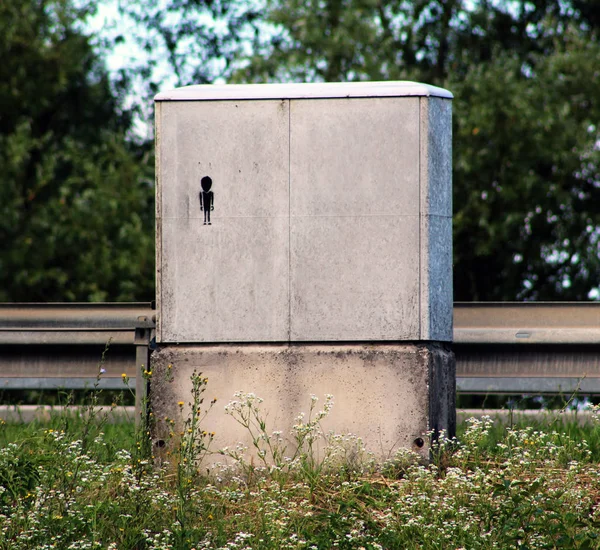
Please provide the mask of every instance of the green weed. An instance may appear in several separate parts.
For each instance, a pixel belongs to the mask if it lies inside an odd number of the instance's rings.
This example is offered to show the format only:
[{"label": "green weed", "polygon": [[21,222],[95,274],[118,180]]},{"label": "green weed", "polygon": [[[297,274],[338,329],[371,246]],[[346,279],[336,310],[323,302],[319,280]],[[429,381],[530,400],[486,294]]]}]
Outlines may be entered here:
[{"label": "green weed", "polygon": [[[432,460],[426,465],[411,451],[401,450],[390,460],[379,464],[355,436],[323,433],[319,424],[334,404],[329,396],[320,409],[314,397],[308,416],[298,418],[289,435],[273,429],[264,421],[257,395],[238,393],[225,410],[251,433],[254,460],[246,449],[211,449],[212,436],[203,424],[206,413],[215,403],[203,404],[207,380],[195,373],[190,415],[182,421],[183,431],[172,434],[170,462],[156,463],[147,440],[152,411],[146,411],[136,431],[132,424],[109,424],[87,414],[65,420],[57,416],[48,424],[0,425],[0,550],[101,548],[113,550],[358,549],[483,549],[600,548],[600,472],[597,453],[587,440],[598,441],[599,425],[569,426],[555,423],[503,426],[489,418],[471,419],[462,426],[457,439],[440,438],[432,444]],[[204,458],[227,457],[228,464],[213,468],[209,476],[202,467]]]}]

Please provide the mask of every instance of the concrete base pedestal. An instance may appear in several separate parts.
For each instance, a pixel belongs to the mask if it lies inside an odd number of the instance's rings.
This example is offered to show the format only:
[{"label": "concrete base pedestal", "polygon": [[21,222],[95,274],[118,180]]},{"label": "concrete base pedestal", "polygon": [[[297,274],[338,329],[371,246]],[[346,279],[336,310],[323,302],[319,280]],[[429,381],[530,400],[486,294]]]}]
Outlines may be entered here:
[{"label": "concrete base pedestal", "polygon": [[[156,351],[152,357],[151,405],[156,422],[153,437],[157,453],[164,449],[165,417],[177,420],[187,415],[191,393],[191,377],[194,371],[208,378],[205,402],[218,399],[204,421],[203,429],[215,433],[212,450],[241,443],[251,448],[250,436],[223,409],[232,400],[236,391],[251,392],[264,399],[260,409],[264,411],[268,431],[280,430],[287,436],[300,412],[308,413],[312,394],[316,395],[322,404],[327,393],[334,396],[334,407],[322,424],[325,432],[333,431],[338,434],[353,434],[363,439],[366,449],[382,459],[390,457],[400,448],[412,449],[426,456],[428,452],[425,434],[431,430],[445,430],[451,437],[455,431],[455,358],[447,345],[435,343],[367,344],[199,345],[170,345]],[[182,412],[178,404],[181,400],[186,403]]]}]

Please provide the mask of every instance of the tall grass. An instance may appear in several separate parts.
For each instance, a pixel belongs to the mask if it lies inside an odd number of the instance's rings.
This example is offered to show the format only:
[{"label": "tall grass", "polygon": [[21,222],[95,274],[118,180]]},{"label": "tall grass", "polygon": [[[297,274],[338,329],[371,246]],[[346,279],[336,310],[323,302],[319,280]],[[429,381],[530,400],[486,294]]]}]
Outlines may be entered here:
[{"label": "tall grass", "polygon": [[[600,548],[600,478],[597,424],[582,427],[573,422],[502,426],[487,418],[470,420],[461,427],[457,441],[442,439],[433,444],[430,464],[408,451],[399,451],[393,459],[380,463],[363,448],[359,438],[346,434],[323,434],[319,423],[334,404],[330,396],[321,408],[314,397],[309,418],[299,418],[289,434],[274,430],[265,423],[258,396],[239,393],[227,407],[227,413],[252,430],[253,460],[245,449],[211,449],[211,435],[202,424],[203,410],[200,405],[206,381],[197,375],[195,405],[183,431],[169,442],[172,448],[169,462],[157,464],[152,455],[144,425],[137,432],[131,423],[105,423],[87,415],[53,418],[50,424],[3,424],[0,428],[0,550],[96,548],[154,550],[228,549],[413,549]],[[223,457],[223,463],[207,470],[201,459]],[[326,443],[326,452],[316,454],[315,443]]]}]

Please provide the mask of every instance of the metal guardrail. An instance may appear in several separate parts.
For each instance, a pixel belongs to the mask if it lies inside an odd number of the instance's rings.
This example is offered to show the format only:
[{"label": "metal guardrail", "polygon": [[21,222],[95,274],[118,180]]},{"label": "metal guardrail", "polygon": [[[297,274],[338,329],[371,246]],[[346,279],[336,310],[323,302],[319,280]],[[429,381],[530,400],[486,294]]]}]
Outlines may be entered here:
[{"label": "metal guardrail", "polygon": [[145,393],[142,377],[136,376],[149,362],[149,343],[154,334],[155,318],[151,303],[0,303],[0,389],[82,389],[96,387],[103,389],[126,389],[122,375],[127,374],[129,387],[136,389],[136,401],[140,400]]},{"label": "metal guardrail", "polygon": [[459,302],[454,304],[454,349],[457,361],[457,390],[463,393],[570,393],[577,391],[586,394],[600,394],[600,302],[539,302],[521,303],[507,302],[497,303]]},{"label": "metal guardrail", "polygon": [[0,344],[49,344],[53,345],[64,344],[105,344],[109,338],[114,345],[122,344],[131,345],[133,341],[133,331],[137,328],[154,329],[154,314],[151,303],[0,303]]},{"label": "metal guardrail", "polygon": [[560,344],[600,344],[600,302],[455,302],[454,307],[454,342],[460,344],[551,344],[555,345]]},{"label": "metal guardrail", "polygon": [[[600,303],[543,302],[539,303],[459,303],[454,304],[454,349],[457,359],[457,389],[464,393],[571,393],[579,389],[583,393],[600,393]],[[155,318],[151,303],[49,304],[0,304],[0,389],[44,389],[55,388],[78,389],[92,386],[96,381],[101,356],[110,341],[103,366],[106,371],[99,380],[99,387],[109,389],[123,389],[122,373],[136,381],[138,394],[142,394],[141,377],[136,376],[149,360],[148,344],[153,336]]]}]

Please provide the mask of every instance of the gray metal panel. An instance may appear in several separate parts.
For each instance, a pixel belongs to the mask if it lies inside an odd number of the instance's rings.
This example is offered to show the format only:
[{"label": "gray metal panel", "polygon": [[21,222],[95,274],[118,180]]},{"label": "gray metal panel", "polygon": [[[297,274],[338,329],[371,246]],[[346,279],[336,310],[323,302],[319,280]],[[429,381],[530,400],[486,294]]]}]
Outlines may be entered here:
[{"label": "gray metal panel", "polygon": [[511,344],[455,344],[453,348],[457,359],[457,370],[458,376],[468,377],[481,376],[512,377],[542,377],[549,376],[578,377],[600,377],[600,346],[588,344],[561,345],[547,344],[525,345]]},{"label": "gray metal panel", "polygon": [[[121,378],[102,378],[98,380],[95,378],[63,378],[59,377],[45,378],[32,378],[12,377],[10,378],[0,378],[0,390],[26,390],[77,389],[92,389],[97,382],[97,389],[116,390],[122,390],[127,388]],[[136,385],[136,380],[132,377],[128,382],[128,386],[133,389]]]},{"label": "gray metal panel", "polygon": [[115,330],[105,329],[93,331],[82,329],[78,330],[60,329],[61,328],[50,330],[26,328],[20,328],[15,330],[5,329],[0,329],[0,344],[23,345],[69,344],[76,345],[103,344],[134,344],[134,330]]},{"label": "gray metal panel", "polygon": [[528,302],[524,303],[512,302],[455,302],[454,307],[454,342],[461,344],[489,344],[493,343],[506,344],[559,344],[600,343],[600,302]]},{"label": "gray metal panel", "polygon": [[[247,102],[242,105],[229,101],[162,104],[157,122],[160,145],[157,149],[157,280],[161,291],[157,294],[158,320],[157,342],[228,342],[285,341],[289,331],[289,101],[272,100]],[[212,180],[214,211],[200,210],[199,194],[201,178],[209,175]],[[211,220],[203,218],[208,211]]]},{"label": "gray metal panel", "polygon": [[[69,378],[84,377],[94,378],[98,373],[101,367],[105,369],[104,378],[114,377],[120,380],[122,373],[132,376],[137,375],[136,362],[136,348],[133,344],[133,337],[130,345],[110,345],[105,353],[105,345],[75,345],[71,344],[57,345],[0,345],[0,376],[5,378],[18,377],[44,378],[57,377]],[[100,364],[104,355],[104,362]]]},{"label": "gray metal panel", "polygon": [[530,394],[547,393],[561,393],[570,394],[576,392],[580,394],[600,394],[600,378],[534,377],[507,378],[502,377],[457,377],[457,391],[463,393],[475,393],[480,394],[491,393]]},{"label": "gray metal panel", "polygon": [[153,325],[154,321],[154,313],[150,303],[0,303],[0,330],[37,329],[51,330],[56,329],[84,329],[89,331],[96,329],[126,329],[133,330],[142,323]]}]

